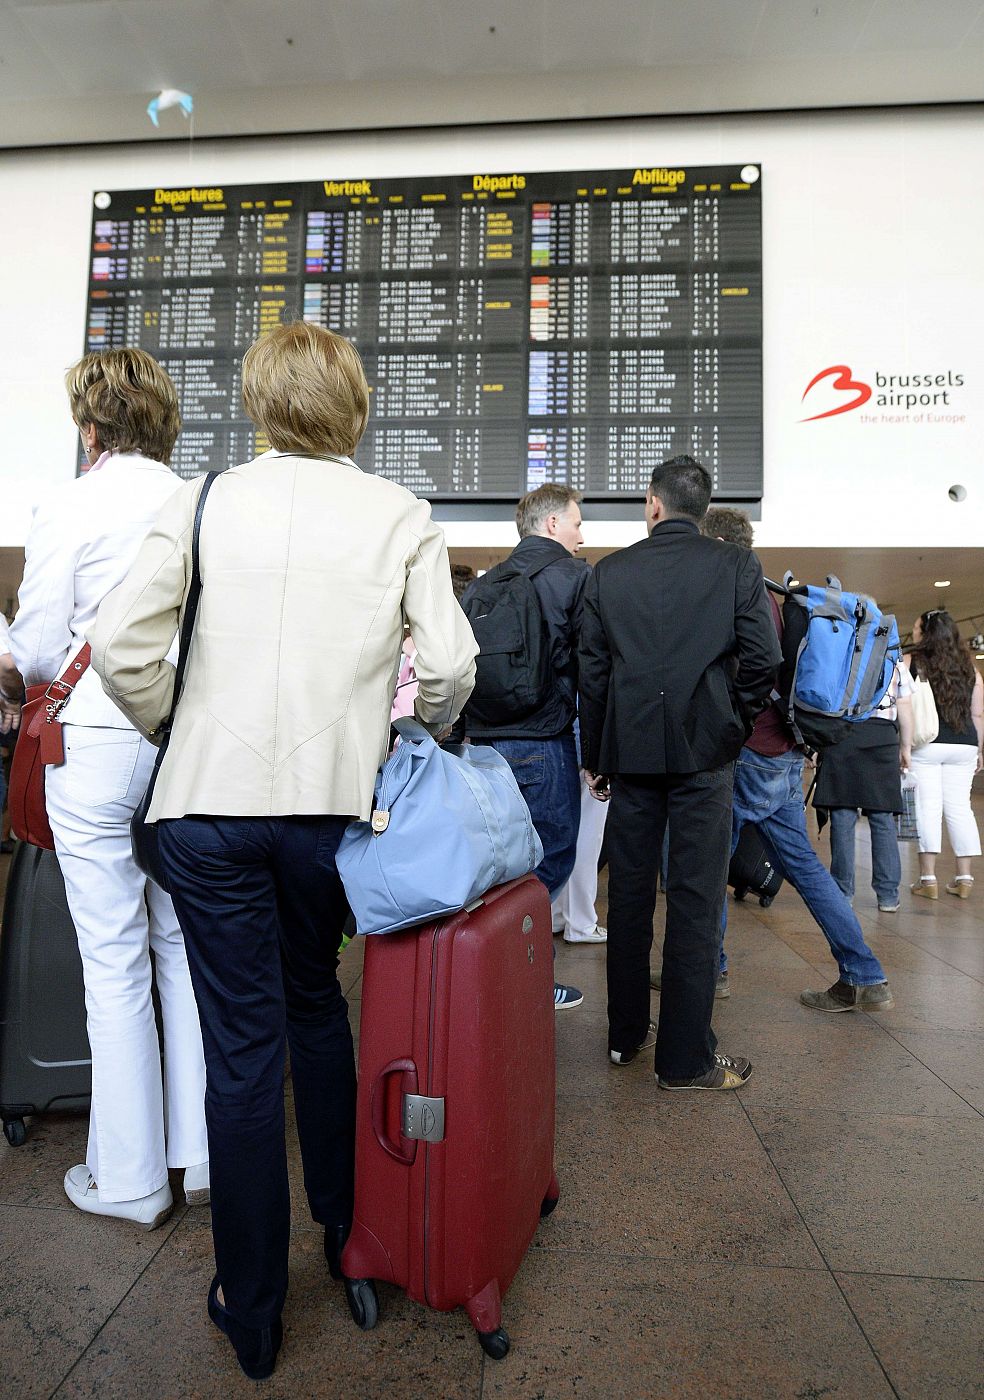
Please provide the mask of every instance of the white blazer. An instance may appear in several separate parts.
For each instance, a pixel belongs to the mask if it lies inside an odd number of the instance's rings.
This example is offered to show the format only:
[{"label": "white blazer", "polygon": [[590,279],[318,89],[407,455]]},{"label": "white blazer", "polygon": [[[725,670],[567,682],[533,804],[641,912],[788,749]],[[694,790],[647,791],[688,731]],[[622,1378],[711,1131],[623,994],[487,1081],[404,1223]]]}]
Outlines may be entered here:
[{"label": "white blazer", "polygon": [[[19,593],[19,608],[10,632],[12,654],[27,686],[49,682],[61,674],[70,658],[79,650],[105,596],[125,578],[150,527],[165,502],[183,483],[167,466],[134,453],[112,453],[99,468],[52,489],[36,508],[26,546],[25,574]],[[94,727],[131,728],[130,722],[104,693],[98,677],[90,666],[60,717],[63,723]]]},{"label": "white blazer", "polygon": [[[205,504],[201,536],[202,592],[183,690],[149,815],[151,820],[194,814],[237,816],[326,815],[369,816],[377,770],[386,753],[405,620],[416,644],[417,718],[435,731],[455,721],[473,688],[477,644],[453,593],[446,542],[426,503],[391,481],[364,473],[349,459],[319,459],[272,452],[226,471],[215,481]],[[91,634],[94,666],[114,700],[145,734],[152,734],[170,712],[175,669],[165,661],[191,577],[192,526],[202,483],[190,481],[165,505],[124,583],[105,600]]]}]

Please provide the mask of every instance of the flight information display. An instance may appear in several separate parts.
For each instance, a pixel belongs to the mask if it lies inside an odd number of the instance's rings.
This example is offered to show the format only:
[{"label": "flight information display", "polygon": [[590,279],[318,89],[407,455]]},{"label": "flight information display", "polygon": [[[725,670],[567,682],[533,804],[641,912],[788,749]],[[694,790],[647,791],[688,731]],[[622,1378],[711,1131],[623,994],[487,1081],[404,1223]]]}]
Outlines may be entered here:
[{"label": "flight information display", "polygon": [[717,499],[754,501],[762,495],[762,303],[760,166],[644,168],[583,172],[493,173],[408,179],[339,179],[292,185],[167,188],[95,195],[85,348],[136,345],[158,357],[176,383],[184,424],[171,464],[186,477],[244,462],[269,446],[245,416],[240,399],[240,359],[250,343],[284,321],[304,319],[349,337],[361,352],[372,393],[369,426],[355,456],[360,465],[433,500],[511,500],[544,482],[564,482],[597,501],[639,497],[657,463],[688,452],[711,470]]}]

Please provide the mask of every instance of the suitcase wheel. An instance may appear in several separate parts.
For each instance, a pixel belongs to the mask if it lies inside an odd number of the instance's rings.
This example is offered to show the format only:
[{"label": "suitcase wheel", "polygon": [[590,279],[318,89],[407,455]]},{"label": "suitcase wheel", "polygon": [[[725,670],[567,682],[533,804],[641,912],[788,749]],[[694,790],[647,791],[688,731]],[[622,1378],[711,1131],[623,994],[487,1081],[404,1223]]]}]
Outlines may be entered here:
[{"label": "suitcase wheel", "polygon": [[759,903],[762,908],[769,908],[774,900],[774,896],[762,895],[759,900]]},{"label": "suitcase wheel", "polygon": [[559,1199],[559,1193],[555,1195],[548,1194],[542,1201],[540,1209],[540,1218],[544,1219],[550,1216],[557,1206]]},{"label": "suitcase wheel", "polygon": [[736,901],[741,902],[743,901],[747,892],[747,886],[740,886],[736,885],[734,888],[734,897]]},{"label": "suitcase wheel", "polygon": [[360,1330],[371,1330],[377,1326],[379,1315],[378,1297],[373,1279],[351,1279],[346,1278],[344,1282],[348,1302],[353,1319]]},{"label": "suitcase wheel", "polygon": [[503,1359],[510,1350],[510,1340],[505,1330],[501,1327],[492,1331],[477,1334],[482,1350],[491,1358],[497,1360]]},{"label": "suitcase wheel", "polygon": [[14,1147],[22,1146],[26,1139],[26,1128],[23,1118],[5,1119],[3,1123],[3,1132],[9,1144]]}]

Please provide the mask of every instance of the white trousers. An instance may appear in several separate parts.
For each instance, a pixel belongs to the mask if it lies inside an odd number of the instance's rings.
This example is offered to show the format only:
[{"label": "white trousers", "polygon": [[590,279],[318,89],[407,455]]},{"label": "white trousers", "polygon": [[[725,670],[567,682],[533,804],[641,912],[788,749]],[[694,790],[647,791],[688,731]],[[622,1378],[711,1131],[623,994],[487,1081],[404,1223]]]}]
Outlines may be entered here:
[{"label": "white trousers", "polygon": [[[92,1064],[92,1097],[86,1162],[105,1201],[137,1200],[166,1184],[168,1167],[188,1167],[208,1160],[204,1108],[205,1074],[200,1027],[182,935],[169,897],[139,871],[132,857],[129,820],[148,783],[156,750],[135,731],[65,725],[66,763],[46,769],[46,805],[81,953]],[[151,995],[153,950],[164,1032],[164,1076]]]},{"label": "white trousers", "polygon": [[972,745],[930,743],[913,752],[911,771],[916,780],[916,809],[919,852],[940,853],[942,846],[942,826],[944,817],[954,856],[967,857],[981,855],[980,836],[971,806],[971,785],[975,773],[977,752]]},{"label": "white trousers", "polygon": [[584,935],[593,932],[597,925],[596,905],[598,877],[598,862],[610,803],[603,803],[592,797],[582,772],[580,780],[581,785],[580,823],[576,849],[575,866],[568,882],[557,894],[552,903],[553,926],[555,931],[563,930],[574,935]]}]

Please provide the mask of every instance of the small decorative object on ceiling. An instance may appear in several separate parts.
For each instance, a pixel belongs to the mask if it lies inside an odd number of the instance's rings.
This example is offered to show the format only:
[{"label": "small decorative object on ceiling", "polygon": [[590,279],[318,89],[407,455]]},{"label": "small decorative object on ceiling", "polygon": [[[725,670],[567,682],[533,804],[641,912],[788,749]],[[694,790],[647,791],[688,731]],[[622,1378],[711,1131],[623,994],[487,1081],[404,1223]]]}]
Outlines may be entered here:
[{"label": "small decorative object on ceiling", "polygon": [[159,127],[158,117],[160,112],[176,106],[180,107],[186,118],[190,117],[193,111],[193,98],[189,93],[174,89],[164,89],[148,103],[147,112],[155,127]]}]

